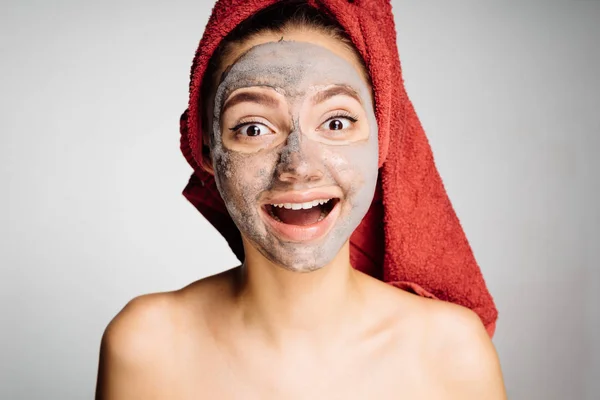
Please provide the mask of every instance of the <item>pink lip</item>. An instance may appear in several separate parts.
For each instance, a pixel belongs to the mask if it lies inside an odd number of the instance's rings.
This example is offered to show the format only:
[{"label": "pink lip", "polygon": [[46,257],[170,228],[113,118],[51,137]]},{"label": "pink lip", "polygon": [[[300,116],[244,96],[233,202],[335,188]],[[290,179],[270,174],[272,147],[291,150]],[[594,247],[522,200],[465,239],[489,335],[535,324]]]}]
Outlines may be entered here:
[{"label": "pink lip", "polygon": [[262,202],[264,204],[299,203],[309,202],[310,201],[324,199],[340,198],[341,194],[340,190],[335,188],[326,189],[324,188],[313,189],[313,190],[285,192],[271,195],[266,197]]},{"label": "pink lip", "polygon": [[292,242],[307,242],[318,239],[326,235],[332,227],[340,212],[340,202],[338,201],[334,207],[324,219],[311,225],[304,225],[304,226],[285,224],[274,219],[261,206],[261,210],[264,215],[264,219],[271,228],[278,233],[280,237]]},{"label": "pink lip", "polygon": [[[322,220],[313,224],[301,226],[286,224],[278,221],[271,217],[264,207],[261,207],[261,211],[266,222],[281,238],[293,242],[309,242],[323,237],[329,232],[340,213],[340,201],[337,201],[333,208],[326,217]],[[290,192],[282,193],[278,195],[271,196],[262,204],[301,203],[321,199],[338,199],[341,197],[339,189],[326,190],[321,189],[301,192]]]}]

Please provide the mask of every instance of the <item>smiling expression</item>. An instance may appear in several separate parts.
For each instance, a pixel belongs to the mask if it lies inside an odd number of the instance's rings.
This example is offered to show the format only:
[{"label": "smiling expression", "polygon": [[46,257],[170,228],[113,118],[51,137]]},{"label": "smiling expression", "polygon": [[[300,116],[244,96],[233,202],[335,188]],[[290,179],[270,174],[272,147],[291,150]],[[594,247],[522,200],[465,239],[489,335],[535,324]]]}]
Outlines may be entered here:
[{"label": "smiling expression", "polygon": [[312,271],[327,265],[338,253],[362,219],[370,206],[375,188],[378,170],[377,124],[373,111],[370,88],[358,70],[350,62],[324,47],[306,42],[279,41],[256,45],[237,59],[224,74],[215,94],[213,124],[210,145],[217,187],[233,220],[243,236],[264,256],[276,264],[293,271]]}]

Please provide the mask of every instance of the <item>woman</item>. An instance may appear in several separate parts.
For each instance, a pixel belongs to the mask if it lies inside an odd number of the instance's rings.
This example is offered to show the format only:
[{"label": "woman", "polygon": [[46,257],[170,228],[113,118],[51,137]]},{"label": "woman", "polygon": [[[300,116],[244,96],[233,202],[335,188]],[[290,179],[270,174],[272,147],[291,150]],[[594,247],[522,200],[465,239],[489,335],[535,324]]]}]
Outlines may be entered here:
[{"label": "woman", "polygon": [[[388,399],[403,398],[448,399],[505,399],[498,359],[487,333],[492,334],[497,314],[433,165],[425,139],[402,88],[398,59],[384,49],[395,48],[393,21],[388,1],[220,1],[216,6],[192,66],[190,106],[182,118],[182,151],[196,171],[184,194],[226,238],[243,263],[240,267],[199,281],[177,291],[139,297],[130,302],[109,325],[103,338],[97,395],[101,399],[167,398],[172,399]],[[462,305],[428,299],[435,297]]]}]

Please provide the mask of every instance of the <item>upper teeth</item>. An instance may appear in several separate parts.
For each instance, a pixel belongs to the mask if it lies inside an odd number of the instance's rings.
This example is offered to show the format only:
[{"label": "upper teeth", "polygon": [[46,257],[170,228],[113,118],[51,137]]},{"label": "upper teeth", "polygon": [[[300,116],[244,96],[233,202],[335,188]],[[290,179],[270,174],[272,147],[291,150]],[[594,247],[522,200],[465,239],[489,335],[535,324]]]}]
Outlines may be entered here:
[{"label": "upper teeth", "polygon": [[290,203],[272,204],[272,206],[277,207],[288,209],[296,210],[303,209],[309,209],[318,205],[321,205],[326,203],[331,199],[323,199],[319,200],[315,200],[310,202],[300,203]]}]

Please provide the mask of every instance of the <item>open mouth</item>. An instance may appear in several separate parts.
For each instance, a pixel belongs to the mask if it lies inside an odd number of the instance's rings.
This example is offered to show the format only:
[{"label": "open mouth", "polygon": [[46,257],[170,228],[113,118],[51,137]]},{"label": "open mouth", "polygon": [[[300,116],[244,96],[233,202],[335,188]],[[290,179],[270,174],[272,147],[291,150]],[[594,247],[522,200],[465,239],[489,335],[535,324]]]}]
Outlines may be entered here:
[{"label": "open mouth", "polygon": [[263,205],[267,214],[276,221],[283,224],[304,227],[316,224],[327,218],[339,201],[338,197],[328,199],[319,199],[302,203],[291,203],[269,204]]}]

